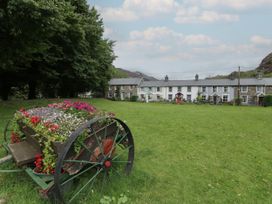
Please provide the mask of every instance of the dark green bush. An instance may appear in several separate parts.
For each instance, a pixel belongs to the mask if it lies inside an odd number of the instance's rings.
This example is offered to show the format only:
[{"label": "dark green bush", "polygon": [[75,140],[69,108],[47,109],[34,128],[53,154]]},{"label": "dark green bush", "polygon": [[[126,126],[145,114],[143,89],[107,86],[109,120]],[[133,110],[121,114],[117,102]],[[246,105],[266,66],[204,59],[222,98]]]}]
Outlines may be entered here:
[{"label": "dark green bush", "polygon": [[264,97],[264,105],[265,107],[270,106],[272,106],[272,95],[268,95]]},{"label": "dark green bush", "polygon": [[132,97],[131,95],[130,101],[135,102],[138,100],[138,96],[137,95],[133,95]]}]

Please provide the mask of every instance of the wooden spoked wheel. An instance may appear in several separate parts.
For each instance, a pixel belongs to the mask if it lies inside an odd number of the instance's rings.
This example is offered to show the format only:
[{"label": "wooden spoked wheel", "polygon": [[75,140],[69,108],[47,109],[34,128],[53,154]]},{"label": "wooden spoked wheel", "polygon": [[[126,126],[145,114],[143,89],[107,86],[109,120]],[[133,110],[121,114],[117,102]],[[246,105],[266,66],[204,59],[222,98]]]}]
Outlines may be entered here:
[{"label": "wooden spoked wheel", "polygon": [[134,157],[134,144],[131,132],[126,124],[117,118],[98,118],[90,121],[72,133],[63,150],[58,156],[54,178],[54,186],[52,190],[54,200],[58,203],[73,203],[77,201],[80,196],[79,195],[91,189],[97,179],[101,179],[101,173],[103,175],[102,179],[106,179],[108,175],[116,174],[119,175],[123,173],[128,175],[132,169]]}]

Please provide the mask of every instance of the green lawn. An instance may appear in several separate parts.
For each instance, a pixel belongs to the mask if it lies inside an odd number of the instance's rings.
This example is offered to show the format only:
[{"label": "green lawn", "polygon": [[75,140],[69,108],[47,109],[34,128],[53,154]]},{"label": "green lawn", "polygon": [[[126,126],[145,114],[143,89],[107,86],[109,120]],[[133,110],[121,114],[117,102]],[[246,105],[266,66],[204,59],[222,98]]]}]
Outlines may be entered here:
[{"label": "green lawn", "polygon": [[[167,204],[178,203],[272,203],[272,109],[259,107],[244,107],[197,105],[150,104],[123,102],[115,102],[99,99],[95,99],[90,102],[101,109],[116,113],[119,118],[126,121],[132,131],[135,141],[135,165],[131,176],[123,178],[113,177],[101,193],[95,188],[85,203],[99,203],[100,198],[105,195],[118,197],[123,192],[129,199],[128,203],[145,204],[152,204],[163,203]],[[35,189],[36,186],[25,173],[8,175],[0,175],[0,199],[4,198],[10,203],[43,203]],[[26,107],[43,104],[49,101],[41,101],[5,102],[0,102],[0,129],[1,139],[4,126],[7,120],[12,117],[14,110],[22,106]],[[4,151],[0,149],[0,156],[4,156]]]}]

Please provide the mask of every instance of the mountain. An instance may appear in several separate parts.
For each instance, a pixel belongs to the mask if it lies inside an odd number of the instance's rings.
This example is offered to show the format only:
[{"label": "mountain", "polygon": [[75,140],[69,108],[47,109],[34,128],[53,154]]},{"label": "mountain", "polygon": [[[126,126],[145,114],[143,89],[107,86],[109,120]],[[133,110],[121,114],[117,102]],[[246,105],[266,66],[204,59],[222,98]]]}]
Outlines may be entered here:
[{"label": "mountain", "polygon": [[151,76],[149,76],[143,73],[137,71],[135,72],[130,71],[120,68],[114,68],[113,73],[113,78],[126,78],[130,77],[137,78],[142,78],[146,81],[148,81],[159,80]]},{"label": "mountain", "polygon": [[256,70],[261,71],[265,74],[268,74],[266,73],[271,74],[272,72],[272,53],[269,54],[264,58],[259,66]]},{"label": "mountain", "polygon": [[[272,53],[270,53],[262,60],[260,64],[256,69],[247,71],[241,71],[240,74],[241,78],[249,78],[256,77],[258,73],[262,73],[263,75],[263,77],[272,77]],[[238,71],[235,71],[228,75],[218,75],[214,77],[210,77],[210,79],[214,79],[231,78],[238,78]]]}]

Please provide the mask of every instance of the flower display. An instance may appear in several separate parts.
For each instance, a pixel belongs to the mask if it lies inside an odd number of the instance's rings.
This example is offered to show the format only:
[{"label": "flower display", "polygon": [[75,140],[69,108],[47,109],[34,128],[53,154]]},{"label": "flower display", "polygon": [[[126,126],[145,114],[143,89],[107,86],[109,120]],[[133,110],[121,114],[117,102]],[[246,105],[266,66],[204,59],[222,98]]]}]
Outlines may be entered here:
[{"label": "flower display", "polygon": [[[30,128],[34,130],[36,139],[40,142],[42,153],[41,155],[36,155],[34,164],[36,168],[34,169],[38,173],[45,173],[50,174],[54,173],[56,158],[57,160],[57,156],[51,143],[58,142],[65,142],[74,131],[81,126],[94,117],[99,115],[113,117],[115,113],[106,113],[98,111],[95,107],[85,102],[73,102],[69,100],[64,101],[59,103],[54,103],[50,104],[46,107],[33,108],[28,110],[21,108],[15,115],[14,119],[17,121],[21,121],[25,126]],[[14,122],[14,131],[11,135],[11,142],[16,143],[21,141],[20,129],[18,126],[17,122]],[[83,142],[88,134],[84,134],[81,139]],[[80,149],[75,144],[75,152],[78,152]],[[105,151],[107,152],[110,150],[106,149]]]}]

